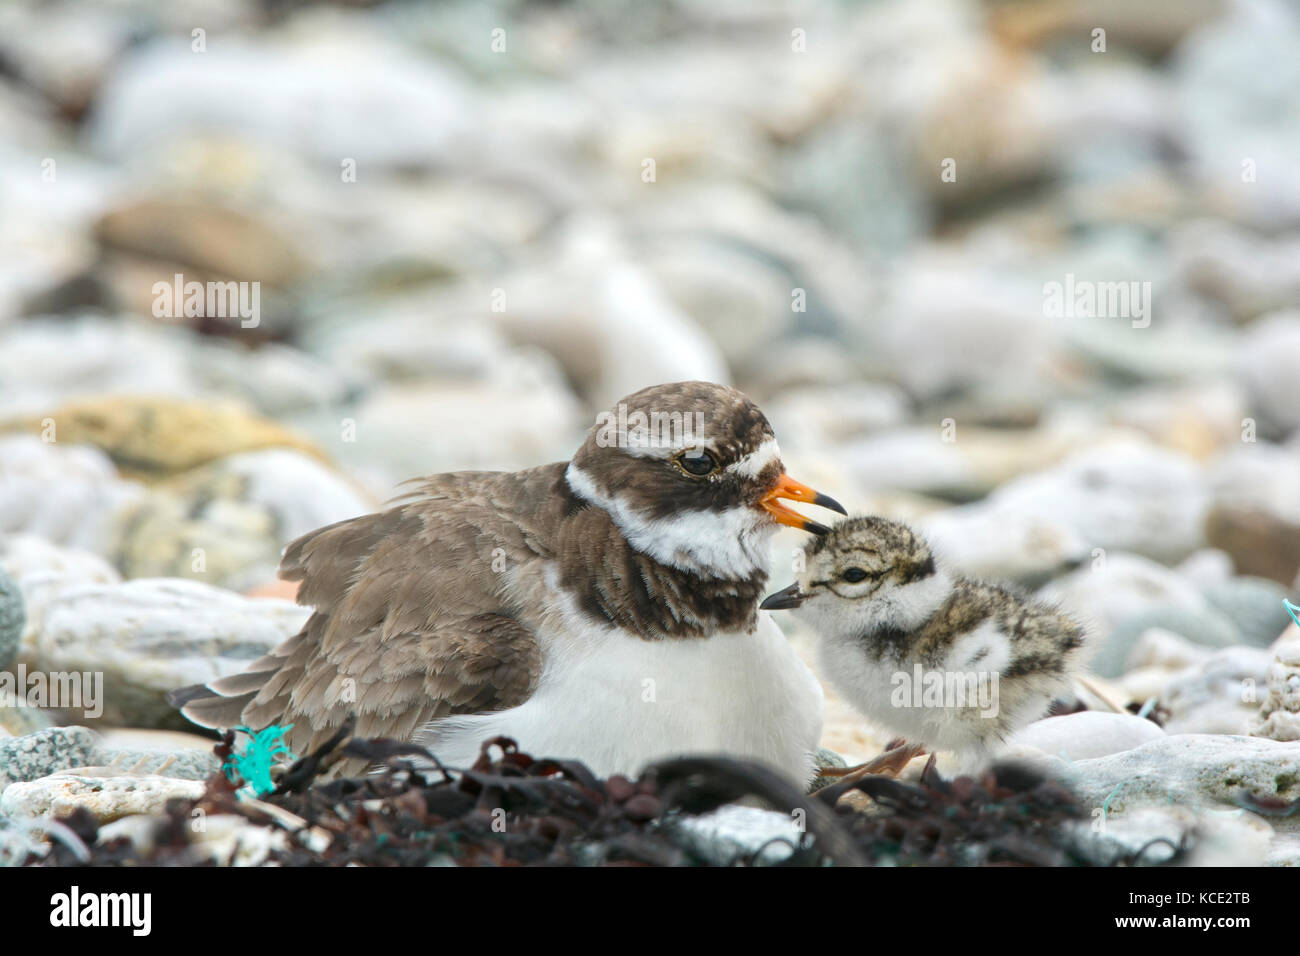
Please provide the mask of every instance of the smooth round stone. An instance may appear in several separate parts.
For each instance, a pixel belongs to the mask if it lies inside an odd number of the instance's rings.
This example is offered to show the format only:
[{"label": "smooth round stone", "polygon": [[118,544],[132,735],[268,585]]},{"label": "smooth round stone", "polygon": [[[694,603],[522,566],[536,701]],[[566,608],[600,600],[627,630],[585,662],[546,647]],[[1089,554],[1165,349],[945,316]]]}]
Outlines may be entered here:
[{"label": "smooth round stone", "polygon": [[[1249,391],[1253,407],[1261,418],[1261,428],[1273,429],[1280,437],[1300,427],[1300,378],[1295,373],[1295,356],[1300,353],[1300,310],[1292,310],[1265,318],[1252,325],[1241,348],[1240,369]],[[1300,299],[1300,274],[1295,294]]]},{"label": "smooth round stone", "polygon": [[1175,568],[1178,574],[1195,586],[1204,590],[1224,583],[1233,577],[1234,567],[1232,557],[1224,551],[1214,548],[1203,548],[1190,555]]},{"label": "smooth round stone", "polygon": [[189,780],[203,780],[221,769],[221,762],[212,751],[183,750],[171,754],[152,750],[121,750],[104,748],[96,756],[96,768],[111,768],[117,772]]},{"label": "smooth round stone", "polygon": [[1127,658],[1127,665],[1130,670],[1141,668],[1156,668],[1171,673],[1177,672],[1199,665],[1213,653],[1212,649],[1191,641],[1176,633],[1162,628],[1149,628],[1141,634]]},{"label": "smooth round stone", "polygon": [[[0,538],[0,568],[14,580],[22,591],[25,608],[25,621],[19,655],[34,655],[37,636],[42,630],[45,609],[54,598],[64,590],[86,584],[112,584],[122,580],[118,571],[100,556],[91,552],[58,546],[37,535],[13,534]],[[9,724],[4,714],[0,713],[0,724]]]},{"label": "smooth round stone", "polygon": [[1009,736],[1007,746],[1030,746],[1046,753],[1069,761],[1091,759],[1130,750],[1150,741],[1164,736],[1164,731],[1152,721],[1132,715],[1107,713],[1096,711],[1085,711],[1079,713],[1043,719],[1030,724]]},{"label": "smooth round stone", "polygon": [[[1201,617],[1218,615],[1197,589],[1175,572],[1156,562],[1133,554],[1104,552],[1083,568],[1056,580],[1038,591],[1038,599],[1057,603],[1087,626],[1098,648],[1089,666],[1101,676],[1113,677],[1123,672],[1130,650],[1145,629],[1157,626],[1195,639],[1197,634],[1183,634],[1183,628],[1193,629]],[[1235,638],[1231,624],[1220,616],[1217,632],[1221,643],[1232,643]],[[1133,621],[1145,613],[1148,617],[1136,621],[1141,627],[1131,627],[1117,638],[1114,633],[1122,623]]]},{"label": "smooth round stone", "polygon": [[936,399],[1003,380],[1011,367],[1026,381],[1038,381],[1058,344],[1057,323],[1030,320],[1042,310],[1041,292],[1027,285],[997,283],[981,272],[949,261],[932,262],[917,259],[902,270],[887,291],[879,319],[880,331],[879,353],[897,379],[918,400]]},{"label": "smooth round stone", "polygon": [[[112,157],[129,157],[140,143],[167,144],[197,129],[226,129],[246,139],[269,141],[329,166],[337,173],[340,158],[363,154],[374,167],[427,167],[447,160],[461,151],[477,110],[469,90],[450,70],[367,31],[341,26],[283,40],[226,38],[195,57],[188,40],[164,41],[137,46],[116,67],[100,92],[89,138],[96,151]],[[340,55],[352,66],[339,70]]]},{"label": "smooth round stone", "polygon": [[1157,629],[1180,635],[1195,644],[1211,648],[1224,648],[1241,643],[1242,636],[1230,619],[1212,607],[1185,606],[1171,603],[1147,608],[1121,620],[1114,628],[1090,662],[1091,668],[1104,677],[1119,677],[1129,666],[1133,650],[1145,633]]},{"label": "smooth round stone", "polygon": [[42,441],[40,421],[31,422],[30,434],[0,434],[0,535],[32,534],[52,544],[102,553],[109,548],[122,512],[145,497],[147,491],[137,483],[120,479],[110,458],[98,449],[76,444],[64,418],[53,415],[57,442]]},{"label": "smooth round stone", "polygon": [[1204,591],[1206,599],[1232,621],[1244,642],[1254,647],[1268,647],[1291,619],[1282,602],[1289,597],[1288,590],[1276,582],[1263,578],[1242,576],[1208,588]]},{"label": "smooth round stone", "polygon": [[102,673],[102,715],[86,715],[112,725],[185,728],[190,725],[165,700],[167,692],[194,683],[204,683],[242,670],[299,630],[311,610],[282,600],[252,599],[193,581],[169,578],[132,580],[116,585],[92,585],[64,592],[46,609],[45,626],[37,645],[37,663],[43,670]]},{"label": "smooth round stone", "polygon": [[1285,517],[1256,508],[1241,508],[1219,504],[1211,510],[1206,523],[1206,533],[1210,542],[1232,554],[1236,569],[1244,574],[1268,578],[1291,588],[1300,582],[1300,523],[1292,517]]},{"label": "smooth round stone", "polygon": [[975,577],[996,580],[1012,580],[1029,587],[1041,585],[1063,571],[1088,559],[1090,552],[1086,541],[1068,524],[1052,517],[1003,511],[976,503],[922,517],[921,525],[937,552],[961,571]]},{"label": "smooth round stone", "polygon": [[191,751],[211,752],[215,742],[212,738],[189,732],[135,728],[111,728],[100,731],[103,748],[168,753],[177,753]]},{"label": "smooth round stone", "polygon": [[1055,467],[1008,482],[990,496],[990,504],[1025,513],[1059,518],[1073,527],[1094,548],[1140,554],[1161,562],[1178,561],[1205,545],[1204,523],[1211,499],[1199,465],[1190,458],[1143,442],[1126,441],[1101,444],[1081,451]]}]

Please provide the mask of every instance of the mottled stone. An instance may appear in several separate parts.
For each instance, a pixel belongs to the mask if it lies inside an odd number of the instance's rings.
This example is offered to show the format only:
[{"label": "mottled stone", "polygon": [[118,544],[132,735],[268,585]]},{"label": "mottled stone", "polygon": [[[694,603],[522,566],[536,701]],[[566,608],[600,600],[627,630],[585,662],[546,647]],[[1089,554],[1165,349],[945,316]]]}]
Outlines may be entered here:
[{"label": "mottled stone", "polygon": [[15,782],[33,780],[46,776],[59,770],[89,764],[99,745],[99,736],[85,727],[72,726],[50,728],[22,736],[0,739],[0,791]]},{"label": "mottled stone", "polygon": [[318,460],[291,449],[275,448],[230,455],[185,473],[155,488],[143,502],[126,512],[126,526],[112,557],[127,577],[184,577],[238,590],[274,578],[283,545],[308,531],[374,510],[378,503]]},{"label": "mottled stone", "polygon": [[1162,689],[1161,703],[1169,712],[1165,730],[1172,734],[1248,734],[1258,712],[1272,655],[1267,650],[1238,646],[1217,651],[1195,666],[1171,678]]},{"label": "mottled stone", "polygon": [[87,809],[101,824],[134,814],[156,814],[162,811],[167,801],[174,798],[195,799],[202,795],[205,786],[201,781],[155,776],[87,777],[68,774],[48,776],[36,780],[10,784],[0,796],[0,815],[19,818],[64,817],[79,808]]},{"label": "mottled stone", "polygon": [[17,583],[0,567],[0,671],[7,669],[17,654],[26,621],[26,615],[23,594]]},{"label": "mottled stone", "polygon": [[[1300,797],[1300,742],[1283,743],[1252,737],[1221,734],[1181,734],[1162,737],[1122,753],[1066,764],[1060,761],[1058,768],[1087,805],[1102,806],[1108,799],[1127,810],[1142,806],[1165,806],[1171,802],[1195,809],[1241,809],[1236,801],[1244,793],[1292,801]],[[1294,830],[1298,822],[1294,817],[1277,817],[1272,820],[1278,829]]]},{"label": "mottled stone", "polygon": [[1300,630],[1293,625],[1271,649],[1274,656],[1267,673],[1267,691],[1250,734],[1279,741],[1300,741]]}]

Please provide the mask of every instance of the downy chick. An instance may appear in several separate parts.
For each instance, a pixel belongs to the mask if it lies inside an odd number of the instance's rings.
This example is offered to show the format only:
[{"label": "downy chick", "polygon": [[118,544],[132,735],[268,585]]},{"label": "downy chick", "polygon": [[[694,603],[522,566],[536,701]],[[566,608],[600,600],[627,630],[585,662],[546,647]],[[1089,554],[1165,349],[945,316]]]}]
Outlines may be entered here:
[{"label": "downy chick", "polygon": [[945,569],[922,537],[902,523],[873,516],[848,518],[805,547],[805,567],[795,584],[769,596],[760,606],[767,610],[791,609],[818,634],[821,675],[865,717],[912,742],[982,760],[1014,730],[1045,715],[1054,696],[1070,687],[1073,672],[1079,667],[1085,640],[1084,628],[1064,613],[1000,586],[955,576]]}]

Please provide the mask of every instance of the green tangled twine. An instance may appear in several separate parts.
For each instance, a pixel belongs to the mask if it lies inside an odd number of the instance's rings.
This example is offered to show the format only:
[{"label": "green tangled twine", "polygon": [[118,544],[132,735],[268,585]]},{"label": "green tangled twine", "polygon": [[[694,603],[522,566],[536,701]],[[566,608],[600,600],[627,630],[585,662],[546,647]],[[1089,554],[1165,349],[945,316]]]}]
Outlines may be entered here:
[{"label": "green tangled twine", "polygon": [[1285,608],[1299,627],[1300,625],[1300,616],[1297,616],[1297,612],[1300,612],[1300,606],[1293,604],[1288,600],[1284,598],[1283,603]]},{"label": "green tangled twine", "polygon": [[278,762],[290,762],[296,759],[287,744],[282,738],[294,725],[283,726],[272,725],[256,733],[247,727],[241,726],[232,728],[249,735],[250,739],[242,753],[234,752],[222,767],[228,779],[234,782],[234,774],[238,774],[259,796],[270,793],[276,786],[270,776],[271,767]]}]

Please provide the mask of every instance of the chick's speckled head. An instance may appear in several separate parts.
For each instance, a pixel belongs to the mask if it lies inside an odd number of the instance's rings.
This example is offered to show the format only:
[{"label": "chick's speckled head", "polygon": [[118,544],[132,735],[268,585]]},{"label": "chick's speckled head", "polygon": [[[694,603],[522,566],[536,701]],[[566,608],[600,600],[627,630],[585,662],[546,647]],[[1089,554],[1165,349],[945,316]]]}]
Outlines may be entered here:
[{"label": "chick's speckled head", "polygon": [[810,541],[804,551],[804,568],[793,585],[768,597],[761,605],[765,610],[800,609],[804,616],[820,619],[871,617],[895,626],[907,626],[920,611],[933,609],[931,599],[938,588],[947,587],[929,544],[905,524],[874,516],[849,517],[833,527],[830,533]]}]

